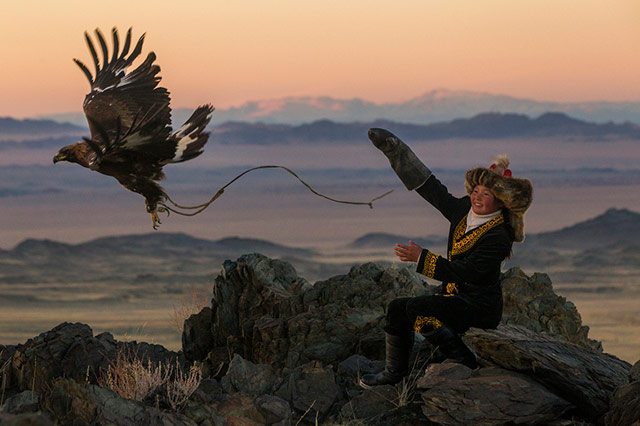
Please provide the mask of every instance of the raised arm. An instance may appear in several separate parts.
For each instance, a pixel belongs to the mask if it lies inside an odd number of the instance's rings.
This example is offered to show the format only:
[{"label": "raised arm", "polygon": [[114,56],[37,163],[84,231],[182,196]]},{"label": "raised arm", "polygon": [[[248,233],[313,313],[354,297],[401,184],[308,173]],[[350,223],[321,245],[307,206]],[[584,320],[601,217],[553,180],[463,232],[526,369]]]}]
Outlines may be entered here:
[{"label": "raised arm", "polygon": [[431,171],[404,142],[390,132],[384,129],[373,128],[369,130],[368,135],[373,144],[385,154],[389,160],[391,166],[408,190],[414,190],[435,207],[450,221],[457,206],[463,201],[451,195],[443,184],[433,176]]},{"label": "raised arm", "polygon": [[447,187],[440,182],[433,174],[423,185],[416,189],[416,192],[442,213],[445,218],[451,222],[453,221],[455,212],[459,211],[461,204],[468,204],[466,197],[458,198],[449,193]]}]

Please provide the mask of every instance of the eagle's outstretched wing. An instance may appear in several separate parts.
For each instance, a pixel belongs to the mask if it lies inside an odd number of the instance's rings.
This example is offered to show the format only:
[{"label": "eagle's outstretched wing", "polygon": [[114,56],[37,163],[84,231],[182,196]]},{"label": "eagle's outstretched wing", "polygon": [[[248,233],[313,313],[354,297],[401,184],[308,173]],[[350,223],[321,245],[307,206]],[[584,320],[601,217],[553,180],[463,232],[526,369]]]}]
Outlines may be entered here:
[{"label": "eagle's outstretched wing", "polygon": [[132,71],[128,73],[128,68],[140,54],[145,36],[141,36],[130,54],[131,40],[131,29],[128,30],[122,51],[120,51],[118,33],[116,28],[112,29],[113,42],[113,51],[110,57],[106,41],[99,29],[94,30],[100,46],[103,59],[101,64],[95,47],[89,34],[85,32],[85,38],[95,66],[95,77],[79,59],[73,59],[86,76],[91,86],[91,91],[85,98],[83,107],[91,132],[91,139],[86,139],[94,153],[90,162],[91,168],[97,168],[102,161],[117,162],[130,161],[131,157],[144,156],[149,162],[167,163],[176,155],[176,144],[169,141],[171,130],[170,124],[171,116],[169,91],[162,87],[158,87],[160,66],[154,64],[155,54],[151,51],[144,61]]}]

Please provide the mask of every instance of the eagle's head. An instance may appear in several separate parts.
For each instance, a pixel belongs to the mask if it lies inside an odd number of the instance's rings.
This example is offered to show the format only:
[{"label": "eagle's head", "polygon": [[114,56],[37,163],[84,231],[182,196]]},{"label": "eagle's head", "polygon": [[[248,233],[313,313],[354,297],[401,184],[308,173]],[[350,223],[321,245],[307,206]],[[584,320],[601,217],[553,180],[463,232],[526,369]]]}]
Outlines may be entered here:
[{"label": "eagle's head", "polygon": [[53,162],[54,164],[60,161],[66,161],[81,164],[81,160],[78,156],[77,144],[72,144],[74,145],[69,145],[61,148],[53,158]]}]

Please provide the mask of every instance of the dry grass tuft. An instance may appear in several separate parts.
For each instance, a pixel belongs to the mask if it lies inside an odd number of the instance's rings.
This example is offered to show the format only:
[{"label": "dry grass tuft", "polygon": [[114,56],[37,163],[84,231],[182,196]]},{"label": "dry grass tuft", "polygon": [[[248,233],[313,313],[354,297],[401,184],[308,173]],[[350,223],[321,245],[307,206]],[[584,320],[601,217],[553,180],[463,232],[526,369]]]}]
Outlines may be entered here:
[{"label": "dry grass tuft", "polygon": [[175,367],[169,364],[163,365],[160,361],[156,366],[151,362],[143,362],[135,352],[130,352],[122,348],[119,352],[116,359],[98,378],[99,385],[110,389],[117,393],[120,397],[140,401],[146,401],[155,400],[157,405],[161,399],[172,409],[176,411],[180,410],[199,386],[202,378],[201,369],[194,364],[185,374],[176,359]]},{"label": "dry grass tuft", "polygon": [[140,401],[148,397],[170,379],[172,367],[164,368],[160,362],[156,367],[151,362],[143,363],[136,354],[125,350],[124,346],[118,353],[116,360],[109,365],[106,371],[103,371],[98,378],[98,384],[103,387],[107,387],[117,393],[120,397]]},{"label": "dry grass tuft", "polygon": [[180,410],[199,386],[202,378],[202,373],[200,367],[195,364],[192,365],[188,372],[184,373],[176,361],[176,371],[175,378],[171,381],[167,382],[166,388],[167,394],[167,402],[172,409],[176,411]]},{"label": "dry grass tuft", "polygon": [[399,386],[396,386],[397,394],[398,395],[396,401],[392,401],[398,408],[410,405],[413,401],[416,393],[417,380],[423,375],[426,367],[431,361],[437,349],[437,347],[432,350],[432,351],[427,358],[419,362],[419,356],[415,357],[412,367],[408,375],[403,380]]},{"label": "dry grass tuft", "polygon": [[173,304],[173,312],[170,313],[172,324],[179,333],[183,332],[184,321],[190,317],[191,315],[199,313],[203,308],[209,305],[210,301],[210,297],[206,289],[197,290],[196,286],[192,286],[190,294],[182,297],[182,299],[178,305]]}]

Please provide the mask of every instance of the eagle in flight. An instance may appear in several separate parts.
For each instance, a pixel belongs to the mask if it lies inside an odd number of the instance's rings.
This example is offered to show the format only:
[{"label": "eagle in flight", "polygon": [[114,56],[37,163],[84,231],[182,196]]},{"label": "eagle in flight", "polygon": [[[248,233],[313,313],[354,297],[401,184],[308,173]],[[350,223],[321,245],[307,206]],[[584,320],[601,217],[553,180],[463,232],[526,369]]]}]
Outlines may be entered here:
[{"label": "eagle in flight", "polygon": [[156,57],[152,51],[136,69],[127,71],[131,64],[140,55],[145,35],[141,36],[131,53],[131,27],[128,31],[121,52],[117,28],[112,29],[113,50],[111,57],[104,37],[99,29],[94,30],[103,55],[102,65],[89,34],[85,32],[85,38],[95,66],[95,77],[79,59],[73,59],[89,80],[91,91],[86,95],[83,106],[92,138],[83,137],[83,141],[61,148],[55,156],[53,162],[68,161],[113,177],[126,188],[145,197],[147,211],[151,214],[154,230],[160,224],[158,213],[166,211],[163,206],[168,196],[157,182],[164,178],[163,165],[189,160],[201,154],[209,136],[204,130],[209,122],[214,109],[210,104],[199,106],[185,123],[177,131],[172,131],[169,91],[158,86],[160,67],[154,64]]}]

